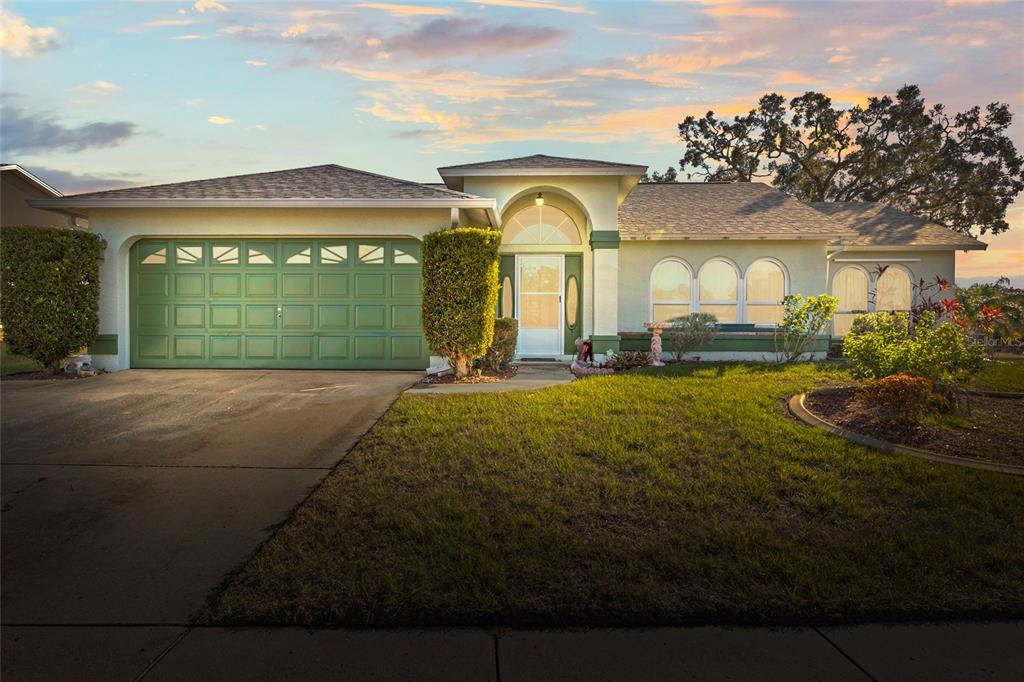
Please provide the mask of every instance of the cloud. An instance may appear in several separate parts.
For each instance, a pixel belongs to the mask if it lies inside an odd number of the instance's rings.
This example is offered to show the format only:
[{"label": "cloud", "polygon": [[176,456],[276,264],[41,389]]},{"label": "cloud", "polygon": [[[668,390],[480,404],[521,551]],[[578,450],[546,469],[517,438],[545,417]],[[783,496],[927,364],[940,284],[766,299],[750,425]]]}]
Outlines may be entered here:
[{"label": "cloud", "polygon": [[199,19],[191,18],[170,18],[168,19],[159,19],[146,22],[142,25],[148,28],[156,28],[176,26],[184,26],[202,23]]},{"label": "cloud", "polygon": [[712,6],[702,11],[707,15],[720,18],[747,18],[770,19],[786,19],[792,16],[792,12],[784,8],[776,6],[754,6],[737,3],[729,3]]},{"label": "cloud", "polygon": [[454,14],[454,10],[449,8],[419,5],[376,2],[365,2],[354,5],[358,8],[379,10],[388,12],[394,16],[409,15],[445,15]]},{"label": "cloud", "polygon": [[170,39],[175,40],[189,41],[196,40],[202,40],[209,39],[211,36],[202,35],[198,34],[185,34],[183,35],[174,36]]},{"label": "cloud", "polygon": [[67,126],[57,121],[52,113],[42,112],[29,114],[17,106],[8,105],[3,108],[3,114],[0,118],[0,132],[5,154],[16,154],[60,150],[76,152],[91,148],[102,148],[116,146],[138,134],[137,125],[128,121],[95,122],[77,126]]},{"label": "cloud", "polygon": [[267,65],[267,61],[256,59],[249,59],[245,60],[245,64],[257,67],[262,67]]},{"label": "cloud", "polygon": [[310,30],[308,25],[304,24],[298,24],[292,26],[280,34],[281,37],[288,38],[294,37],[306,33]]},{"label": "cloud", "polygon": [[217,115],[213,115],[207,118],[208,122],[214,125],[228,125],[234,123],[234,119],[230,117],[223,116]]},{"label": "cloud", "polygon": [[85,173],[80,174],[67,171],[32,165],[29,170],[35,175],[65,194],[72,194],[124,188],[139,182],[121,177],[109,177]]},{"label": "cloud", "polygon": [[494,56],[505,53],[536,49],[564,38],[568,33],[547,26],[525,25],[488,25],[475,20],[456,18],[444,18],[432,20],[409,32],[387,39],[387,46],[390,51],[408,52],[419,57],[436,58],[460,55],[472,55],[478,57]]},{"label": "cloud", "polygon": [[196,108],[201,106],[204,101],[202,98],[194,98],[192,99],[186,99],[183,103],[185,107],[192,108]]},{"label": "cloud", "polygon": [[0,49],[11,56],[21,58],[30,58],[54,49],[60,45],[60,38],[56,29],[51,27],[42,27],[38,28],[30,26],[24,17],[15,14],[5,9],[0,9]]},{"label": "cloud", "polygon": [[111,94],[120,90],[119,86],[110,82],[101,80],[97,80],[92,82],[75,86],[72,90],[79,92],[96,95],[106,95]]},{"label": "cloud", "polygon": [[229,10],[224,5],[216,0],[197,0],[193,5],[194,10],[202,13],[209,9],[222,12],[226,12]]},{"label": "cloud", "polygon": [[816,86],[821,85],[825,82],[812,75],[793,70],[784,70],[779,72],[770,80],[771,84],[786,85],[805,85]]},{"label": "cloud", "polygon": [[593,14],[593,11],[580,4],[568,5],[548,0],[466,0],[474,4],[533,9],[550,10],[561,12],[578,14],[580,13]]}]

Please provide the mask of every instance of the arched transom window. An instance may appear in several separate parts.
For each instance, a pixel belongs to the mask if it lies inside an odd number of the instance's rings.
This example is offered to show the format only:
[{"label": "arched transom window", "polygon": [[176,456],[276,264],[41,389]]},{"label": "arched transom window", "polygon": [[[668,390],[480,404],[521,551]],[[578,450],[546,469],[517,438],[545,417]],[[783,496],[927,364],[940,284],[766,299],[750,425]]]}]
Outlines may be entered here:
[{"label": "arched transom window", "polygon": [[667,259],[657,264],[652,271],[650,284],[651,298],[651,320],[655,322],[665,322],[681,317],[686,317],[690,313],[692,273],[682,260],[674,259]]},{"label": "arched transom window", "polygon": [[786,294],[786,278],[784,270],[775,260],[761,259],[754,262],[748,269],[745,276],[746,298],[746,321],[761,324],[781,324],[783,310],[781,302]]},{"label": "arched transom window", "polygon": [[845,335],[851,327],[856,314],[868,311],[868,298],[869,280],[867,272],[862,268],[854,266],[846,266],[836,272],[832,281],[832,294],[837,297],[838,301],[837,311],[834,317],[833,334],[837,336]]},{"label": "arched transom window", "polygon": [[518,212],[504,224],[503,230],[502,243],[508,245],[581,245],[581,238],[575,222],[563,211],[553,206],[543,205],[528,207]]},{"label": "arched transom window", "polygon": [[699,288],[699,311],[712,314],[721,322],[731,323],[737,321],[739,288],[737,271],[734,265],[724,259],[716,258],[706,262],[701,268],[698,276]]}]

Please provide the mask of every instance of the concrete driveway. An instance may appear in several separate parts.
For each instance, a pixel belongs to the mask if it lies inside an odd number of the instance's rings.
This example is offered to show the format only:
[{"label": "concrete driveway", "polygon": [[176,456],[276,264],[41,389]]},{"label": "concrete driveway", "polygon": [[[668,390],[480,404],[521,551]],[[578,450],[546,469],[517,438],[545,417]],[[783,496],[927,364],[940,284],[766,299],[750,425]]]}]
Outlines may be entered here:
[{"label": "concrete driveway", "polygon": [[[76,381],[5,381],[2,385],[2,452],[2,611],[5,679],[21,679],[16,664],[38,673],[32,662],[45,664],[72,631],[107,667],[113,659],[125,662],[132,678],[142,670],[137,665],[178,635],[210,591],[281,523],[401,393],[423,375],[411,372],[133,370]],[[118,627],[144,624],[154,629],[123,632]]]}]

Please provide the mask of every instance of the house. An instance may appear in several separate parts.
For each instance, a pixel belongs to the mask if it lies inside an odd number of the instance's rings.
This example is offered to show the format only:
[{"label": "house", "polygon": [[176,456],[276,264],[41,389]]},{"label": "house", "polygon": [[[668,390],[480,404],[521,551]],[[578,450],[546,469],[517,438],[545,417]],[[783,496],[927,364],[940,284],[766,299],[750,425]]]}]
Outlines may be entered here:
[{"label": "house", "polygon": [[58,198],[63,197],[62,193],[18,164],[0,164],[0,228],[15,225],[55,226],[66,227],[86,226],[77,223],[73,215],[33,207],[28,204],[27,200]]},{"label": "house", "polygon": [[[537,155],[439,168],[443,183],[423,184],[331,165],[36,200],[31,205],[87,218],[108,244],[101,272],[100,338],[93,349],[95,364],[113,370],[131,367],[427,368],[441,361],[430,356],[420,330],[421,240],[426,233],[459,225],[492,226],[502,230],[499,314],[520,320],[519,354],[526,357],[568,357],[578,336],[592,338],[598,351],[623,348],[623,335],[635,344],[645,322],[664,320],[693,311],[707,311],[745,331],[707,357],[764,357],[764,336],[748,332],[779,321],[783,295],[836,292],[843,311],[835,323],[841,334],[852,311],[908,307],[912,278],[954,277],[955,250],[985,248],[980,242],[877,205],[810,206],[762,183],[639,184],[645,165]],[[877,265],[890,265],[876,282]]]}]

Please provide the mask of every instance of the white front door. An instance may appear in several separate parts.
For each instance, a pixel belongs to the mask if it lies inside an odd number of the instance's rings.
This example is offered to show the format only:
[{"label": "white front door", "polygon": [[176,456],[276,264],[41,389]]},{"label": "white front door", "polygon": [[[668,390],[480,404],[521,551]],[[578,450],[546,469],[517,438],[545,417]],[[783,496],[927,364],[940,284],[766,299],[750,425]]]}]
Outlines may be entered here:
[{"label": "white front door", "polygon": [[554,356],[562,354],[562,338],[561,309],[564,255],[524,255],[517,255],[517,281],[519,321],[518,354],[525,356]]}]

